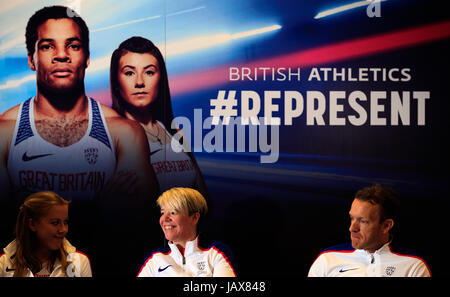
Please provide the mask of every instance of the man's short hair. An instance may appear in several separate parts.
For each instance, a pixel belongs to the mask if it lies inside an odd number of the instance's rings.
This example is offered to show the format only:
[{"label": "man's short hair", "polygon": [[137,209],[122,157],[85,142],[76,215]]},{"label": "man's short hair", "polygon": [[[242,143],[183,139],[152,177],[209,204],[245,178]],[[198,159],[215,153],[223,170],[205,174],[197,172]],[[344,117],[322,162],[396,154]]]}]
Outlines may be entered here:
[{"label": "man's short hair", "polygon": [[26,44],[28,56],[33,56],[35,51],[35,44],[38,38],[38,27],[50,19],[63,19],[65,18],[73,20],[78,26],[80,30],[83,47],[88,57],[89,55],[89,31],[87,26],[83,19],[74,11],[70,8],[63,6],[48,6],[50,7],[45,7],[35,12],[30,18],[27,23],[25,36],[26,40]]},{"label": "man's short hair", "polygon": [[392,219],[395,221],[398,219],[400,207],[400,202],[397,194],[393,192],[393,190],[387,187],[383,186],[379,184],[375,184],[375,185],[363,188],[358,191],[355,196],[355,199],[368,202],[374,205],[380,205],[380,222],[381,222],[387,219]]}]

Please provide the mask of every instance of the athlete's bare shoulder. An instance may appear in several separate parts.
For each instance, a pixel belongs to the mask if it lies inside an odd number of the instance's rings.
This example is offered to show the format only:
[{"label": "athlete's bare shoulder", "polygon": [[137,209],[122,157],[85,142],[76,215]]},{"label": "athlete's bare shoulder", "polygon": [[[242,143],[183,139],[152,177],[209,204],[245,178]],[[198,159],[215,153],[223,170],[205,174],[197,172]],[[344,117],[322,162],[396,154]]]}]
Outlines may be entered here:
[{"label": "athlete's bare shoulder", "polygon": [[111,135],[114,141],[120,140],[121,138],[122,142],[131,141],[133,142],[137,139],[141,138],[146,139],[146,137],[142,127],[138,122],[125,118],[121,116],[113,109],[105,105],[100,104],[103,114]]},{"label": "athlete's bare shoulder", "polygon": [[[110,107],[106,105],[99,103],[103,114],[107,123],[109,128],[113,130],[121,131],[122,132],[126,132],[132,130],[139,129],[140,125],[136,122],[123,117]],[[112,131],[113,133],[116,131]]]},{"label": "athlete's bare shoulder", "polygon": [[17,105],[7,110],[0,115],[0,120],[14,120],[14,122],[17,118],[18,112],[19,112],[20,104]]},{"label": "athlete's bare shoulder", "polygon": [[8,135],[12,135],[15,125],[16,120],[12,120],[0,118],[0,137],[3,138]]},{"label": "athlete's bare shoulder", "polygon": [[125,118],[119,116],[117,117],[105,117],[106,119],[107,124],[110,129],[111,134],[114,134],[127,137],[127,138],[137,134],[140,136],[141,134],[145,136],[145,135],[144,131],[142,127],[138,122]]},{"label": "athlete's bare shoulder", "polygon": [[7,110],[2,114],[0,116],[0,136],[1,140],[0,142],[3,144],[8,144],[10,143],[16,122],[18,113],[20,106],[21,105],[17,105]]},{"label": "athlete's bare shoulder", "polygon": [[121,117],[115,110],[110,107],[100,103],[100,106],[104,116],[106,117],[104,118],[115,117]]},{"label": "athlete's bare shoulder", "polygon": [[20,104],[12,108],[11,108],[3,113],[0,117],[0,153],[1,157],[5,160],[9,151],[10,144],[12,139],[16,122],[18,112]]}]

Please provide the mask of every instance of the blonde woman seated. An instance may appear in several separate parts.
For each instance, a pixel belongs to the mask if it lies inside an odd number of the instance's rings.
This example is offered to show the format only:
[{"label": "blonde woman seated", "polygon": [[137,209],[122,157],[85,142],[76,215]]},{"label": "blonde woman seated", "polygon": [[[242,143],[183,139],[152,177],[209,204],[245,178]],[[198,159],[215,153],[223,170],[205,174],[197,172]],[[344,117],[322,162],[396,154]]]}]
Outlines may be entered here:
[{"label": "blonde woman seated", "polygon": [[33,193],[28,197],[20,208],[15,227],[16,238],[4,250],[4,254],[0,255],[0,277],[92,277],[90,262],[87,256],[79,252],[69,243],[65,237],[68,231],[68,208],[69,202],[54,193],[49,191]]},{"label": "blonde woman seated", "polygon": [[233,257],[228,247],[222,243],[216,241],[211,244],[206,244],[200,240],[197,231],[199,219],[207,213],[207,205],[203,196],[196,190],[189,188],[173,188],[166,191],[158,198],[157,203],[161,210],[160,225],[168,242],[168,245],[151,253],[142,266],[137,277],[149,277],[154,276],[169,277],[167,276],[179,277],[183,276],[190,277],[204,276],[209,277],[236,277]]}]

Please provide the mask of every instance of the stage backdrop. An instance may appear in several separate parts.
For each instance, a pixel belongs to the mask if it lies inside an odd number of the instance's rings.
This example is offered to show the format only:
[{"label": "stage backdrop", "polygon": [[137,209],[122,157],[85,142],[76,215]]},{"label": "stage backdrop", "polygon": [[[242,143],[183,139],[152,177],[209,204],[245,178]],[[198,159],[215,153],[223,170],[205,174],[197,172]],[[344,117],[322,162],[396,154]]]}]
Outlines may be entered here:
[{"label": "stage backdrop", "polygon": [[[445,208],[449,188],[448,91],[450,17],[445,9],[428,1],[399,0],[373,1],[331,0],[309,1],[246,0],[218,1],[195,0],[177,1],[22,1],[2,1],[0,12],[0,113],[36,94],[35,73],[28,69],[24,36],[26,22],[33,13],[44,6],[59,4],[71,6],[84,18],[90,30],[90,63],[85,80],[88,95],[107,105],[111,105],[109,86],[109,66],[111,53],[122,41],[132,36],[143,36],[153,41],[161,50],[167,63],[174,115],[196,158],[209,190],[212,213],[209,224],[204,226],[205,233],[229,244],[236,257],[241,275],[248,276],[294,275],[303,277],[322,248],[349,241],[349,207],[356,191],[362,187],[378,183],[391,187],[402,197],[403,214],[394,239],[429,259],[434,276],[448,274],[442,264],[444,257],[443,239],[448,227]],[[2,235],[1,242],[6,246],[10,233]],[[148,252],[159,246],[150,246]]]}]

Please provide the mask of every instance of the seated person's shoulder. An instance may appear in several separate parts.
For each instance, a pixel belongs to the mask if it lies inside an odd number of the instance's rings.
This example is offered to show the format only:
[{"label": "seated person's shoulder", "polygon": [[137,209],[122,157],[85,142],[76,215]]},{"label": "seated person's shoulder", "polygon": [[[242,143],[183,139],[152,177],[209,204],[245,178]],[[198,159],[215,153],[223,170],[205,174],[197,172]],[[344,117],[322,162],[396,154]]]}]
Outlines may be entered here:
[{"label": "seated person's shoulder", "polygon": [[166,246],[156,249],[150,252],[145,258],[145,262],[160,254],[163,255],[167,255],[171,253],[171,250],[169,246],[167,244]]},{"label": "seated person's shoulder", "polygon": [[422,253],[410,249],[400,244],[394,243],[390,245],[390,251],[394,254],[398,256],[417,260],[421,261],[428,265],[427,263],[430,261],[430,258],[426,256]]},{"label": "seated person's shoulder", "polygon": [[209,239],[203,237],[199,237],[199,243],[198,241],[199,248],[205,251],[209,251],[214,250],[226,257],[229,257],[230,259],[234,259],[233,254],[229,246],[226,244],[220,241],[213,241]]},{"label": "seated person's shoulder", "polygon": [[355,251],[355,248],[352,247],[351,243],[342,243],[344,244],[340,244],[329,247],[321,251],[321,253],[330,252],[351,252]]}]

